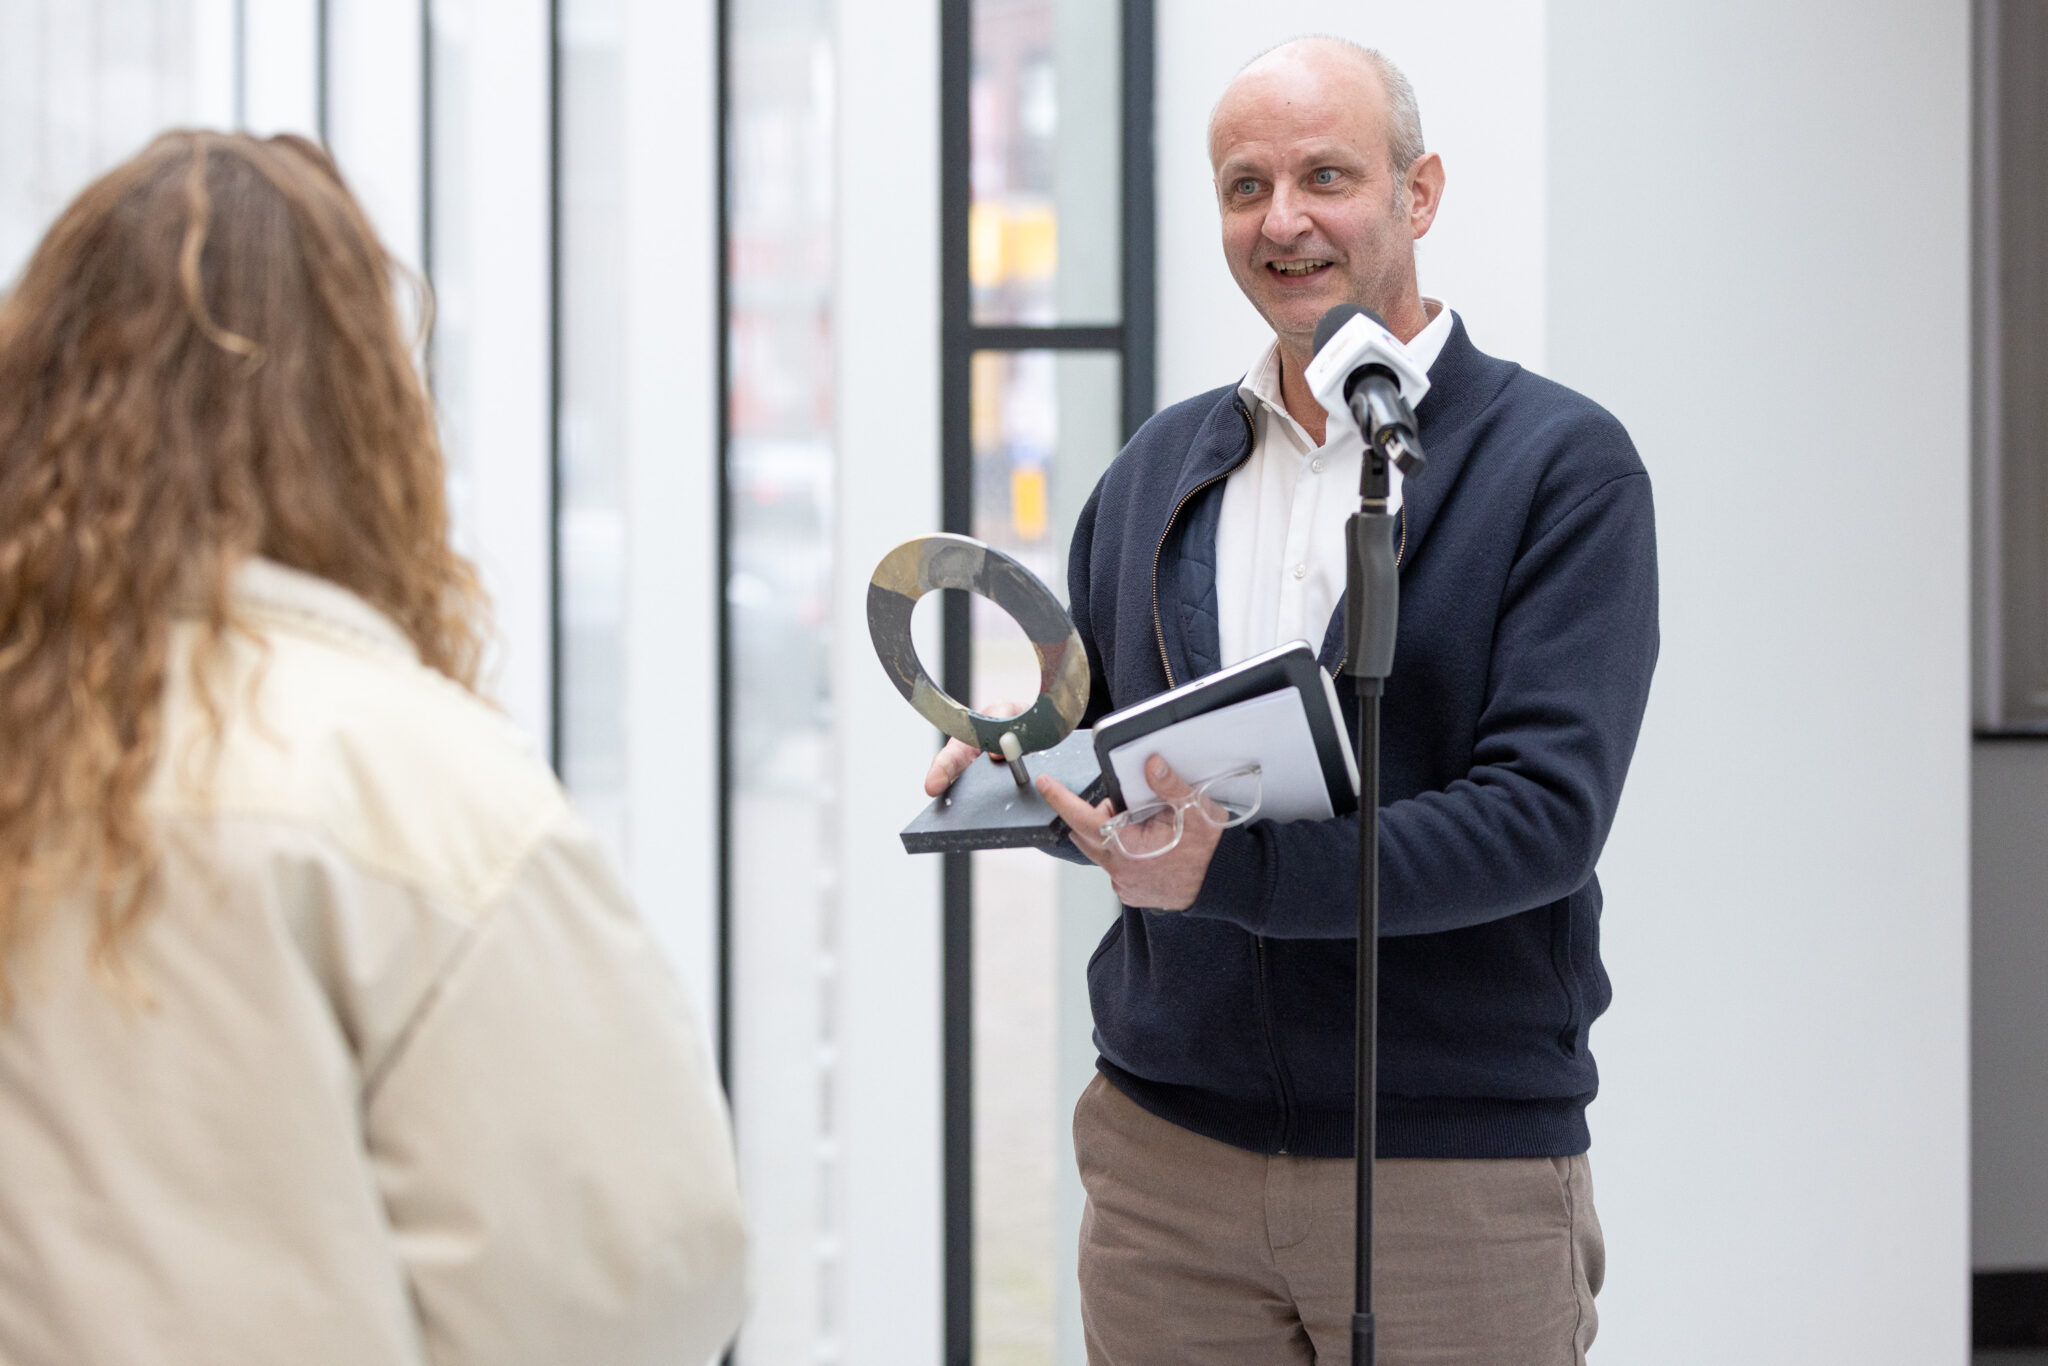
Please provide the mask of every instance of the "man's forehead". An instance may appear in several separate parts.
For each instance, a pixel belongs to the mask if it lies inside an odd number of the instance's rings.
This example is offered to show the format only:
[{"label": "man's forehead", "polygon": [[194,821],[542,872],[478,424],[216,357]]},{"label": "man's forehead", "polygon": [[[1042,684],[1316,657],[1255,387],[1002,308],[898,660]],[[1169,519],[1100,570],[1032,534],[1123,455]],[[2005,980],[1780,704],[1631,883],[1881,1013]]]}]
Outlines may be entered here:
[{"label": "man's forehead", "polygon": [[1363,147],[1380,138],[1385,94],[1377,73],[1367,66],[1311,48],[1299,53],[1284,53],[1290,60],[1254,64],[1228,85],[1212,113],[1208,141],[1212,162],[1221,170],[1241,148],[1293,149],[1315,144],[1324,152]]}]

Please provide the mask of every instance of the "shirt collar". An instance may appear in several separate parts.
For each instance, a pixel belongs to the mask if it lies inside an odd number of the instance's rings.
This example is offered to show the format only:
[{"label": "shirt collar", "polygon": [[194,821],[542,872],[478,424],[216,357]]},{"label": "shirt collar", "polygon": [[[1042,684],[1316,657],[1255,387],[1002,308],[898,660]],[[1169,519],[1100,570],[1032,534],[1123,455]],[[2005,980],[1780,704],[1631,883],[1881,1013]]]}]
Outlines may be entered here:
[{"label": "shirt collar", "polygon": [[[1300,428],[1282,402],[1280,390],[1280,358],[1277,336],[1266,343],[1239,385],[1239,395],[1254,412],[1261,406],[1296,430]],[[1430,317],[1424,328],[1405,345],[1409,353],[1426,372],[1433,366],[1449,337],[1453,326],[1453,311],[1439,300],[1425,297],[1422,302]],[[1304,431],[1301,435],[1305,448],[1314,447]],[[1429,401],[1426,393],[1422,402]]]},{"label": "shirt collar", "polygon": [[[230,612],[257,627],[270,626],[338,637],[417,660],[417,647],[392,620],[362,598],[335,583],[262,557],[253,557],[236,568],[230,582]],[[175,611],[184,617],[203,614],[203,596],[190,590],[181,595]]]},{"label": "shirt collar", "polygon": [[1406,348],[1412,357],[1425,372],[1431,369],[1452,332],[1454,317],[1452,310],[1438,300],[1424,299],[1425,310],[1434,310],[1425,327],[1412,339],[1406,343]]}]

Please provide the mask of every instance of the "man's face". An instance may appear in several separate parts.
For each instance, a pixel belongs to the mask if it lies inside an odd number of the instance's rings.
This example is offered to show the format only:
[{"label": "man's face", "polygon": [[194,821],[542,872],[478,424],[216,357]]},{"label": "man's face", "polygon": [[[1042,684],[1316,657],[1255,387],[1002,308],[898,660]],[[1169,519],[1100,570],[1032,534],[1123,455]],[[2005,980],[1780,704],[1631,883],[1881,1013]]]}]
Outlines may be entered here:
[{"label": "man's face", "polygon": [[1211,126],[1211,151],[1226,259],[1242,291],[1285,343],[1306,350],[1321,314],[1337,304],[1360,304],[1386,316],[1412,286],[1415,229],[1401,185],[1391,170],[1385,118],[1385,97],[1376,75],[1349,64],[1300,60],[1248,71],[1227,91]]}]

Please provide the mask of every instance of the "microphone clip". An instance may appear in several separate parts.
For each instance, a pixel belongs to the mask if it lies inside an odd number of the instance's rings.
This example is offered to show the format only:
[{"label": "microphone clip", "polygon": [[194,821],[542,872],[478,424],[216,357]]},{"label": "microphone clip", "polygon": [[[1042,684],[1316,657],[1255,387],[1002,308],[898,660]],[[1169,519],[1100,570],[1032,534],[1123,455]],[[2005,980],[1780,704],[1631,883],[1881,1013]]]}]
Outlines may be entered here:
[{"label": "microphone clip", "polygon": [[1426,461],[1419,439],[1417,422],[1412,408],[1385,367],[1374,364],[1352,372],[1343,392],[1349,414],[1358,426],[1371,458],[1393,461],[1405,478],[1419,474]]}]

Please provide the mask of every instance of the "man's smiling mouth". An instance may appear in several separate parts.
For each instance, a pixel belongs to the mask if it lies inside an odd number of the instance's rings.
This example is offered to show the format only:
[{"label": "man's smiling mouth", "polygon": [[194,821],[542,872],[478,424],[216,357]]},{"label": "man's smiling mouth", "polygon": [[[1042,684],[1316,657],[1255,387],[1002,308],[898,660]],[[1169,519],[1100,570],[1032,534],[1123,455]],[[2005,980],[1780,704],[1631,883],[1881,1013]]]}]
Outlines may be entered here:
[{"label": "man's smiling mouth", "polygon": [[1330,261],[1317,259],[1286,261],[1268,261],[1265,267],[1270,271],[1287,277],[1300,277],[1310,275],[1330,266]]}]

